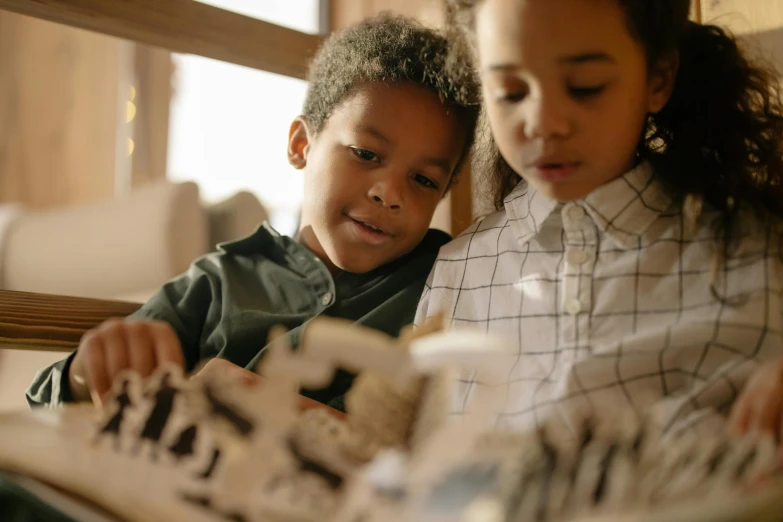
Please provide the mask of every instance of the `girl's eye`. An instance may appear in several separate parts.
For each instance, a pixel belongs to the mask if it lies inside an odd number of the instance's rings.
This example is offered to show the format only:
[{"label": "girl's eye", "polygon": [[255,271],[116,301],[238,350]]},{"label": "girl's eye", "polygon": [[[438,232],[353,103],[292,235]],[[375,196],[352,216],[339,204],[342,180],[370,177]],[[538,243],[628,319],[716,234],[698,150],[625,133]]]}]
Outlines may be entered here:
[{"label": "girl's eye", "polygon": [[427,188],[436,189],[438,188],[438,185],[427,177],[420,174],[414,174],[414,180],[421,185]]},{"label": "girl's eye", "polygon": [[600,86],[590,87],[568,87],[569,93],[574,99],[584,100],[592,98],[602,93],[606,86],[601,84]]},{"label": "girl's eye", "polygon": [[365,161],[378,161],[378,156],[374,152],[364,149],[353,147],[349,148],[353,154],[358,158]]}]

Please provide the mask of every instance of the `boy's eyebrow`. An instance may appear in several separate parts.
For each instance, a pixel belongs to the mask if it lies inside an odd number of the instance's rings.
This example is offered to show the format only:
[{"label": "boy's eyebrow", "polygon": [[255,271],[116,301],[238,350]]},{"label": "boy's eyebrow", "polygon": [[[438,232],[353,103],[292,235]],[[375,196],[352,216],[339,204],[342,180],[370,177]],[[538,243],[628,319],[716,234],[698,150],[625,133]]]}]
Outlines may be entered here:
[{"label": "boy's eyebrow", "polygon": [[[592,62],[602,62],[615,63],[615,59],[605,52],[589,52],[579,54],[562,56],[557,60],[561,63],[572,65],[577,65]],[[519,64],[507,62],[488,65],[483,69],[487,72],[491,72],[495,71],[506,72],[515,71],[521,68]]]},{"label": "boy's eyebrow", "polygon": [[516,64],[510,63],[501,63],[497,64],[492,64],[484,67],[484,71],[489,72],[497,71],[506,72],[514,71],[520,68],[520,66]]},{"label": "boy's eyebrow", "polygon": [[[450,162],[444,159],[436,158],[425,158],[423,161],[424,164],[429,165],[442,170],[444,176],[450,176],[452,169]],[[369,134],[386,143],[391,143],[391,140],[376,128],[368,125],[361,125],[357,128],[359,132]]]},{"label": "boy's eyebrow", "polygon": [[425,164],[432,166],[441,170],[444,176],[450,176],[453,167],[448,161],[444,159],[434,158],[427,158],[423,160]]},{"label": "boy's eyebrow", "polygon": [[358,127],[358,131],[367,134],[371,135],[376,138],[387,143],[391,143],[391,140],[387,137],[384,134],[374,127],[366,125],[361,125]]}]

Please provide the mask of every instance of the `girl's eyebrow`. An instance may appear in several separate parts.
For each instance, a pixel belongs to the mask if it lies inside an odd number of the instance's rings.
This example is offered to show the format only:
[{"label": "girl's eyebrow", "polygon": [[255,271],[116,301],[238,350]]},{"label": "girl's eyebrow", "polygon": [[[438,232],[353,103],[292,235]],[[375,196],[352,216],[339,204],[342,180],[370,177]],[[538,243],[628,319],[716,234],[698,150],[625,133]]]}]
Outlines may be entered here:
[{"label": "girl's eyebrow", "polygon": [[558,61],[562,63],[571,65],[582,64],[592,62],[605,62],[614,63],[617,61],[608,54],[604,52],[590,52],[586,53],[583,53],[572,55],[561,56]]},{"label": "girl's eyebrow", "polygon": [[[605,52],[600,52],[596,51],[571,55],[566,55],[557,59],[559,63],[569,65],[579,65],[587,63],[603,62],[606,63],[616,63],[615,59]],[[483,68],[483,72],[512,72],[521,69],[521,65],[511,62],[504,62],[489,65]]]}]

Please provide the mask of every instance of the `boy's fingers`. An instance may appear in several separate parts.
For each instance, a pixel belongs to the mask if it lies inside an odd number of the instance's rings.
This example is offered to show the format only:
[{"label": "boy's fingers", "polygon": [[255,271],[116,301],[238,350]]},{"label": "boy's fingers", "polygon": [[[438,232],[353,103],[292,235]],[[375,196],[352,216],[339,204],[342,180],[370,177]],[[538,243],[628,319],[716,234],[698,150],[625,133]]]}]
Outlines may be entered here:
[{"label": "boy's fingers", "polygon": [[84,347],[84,362],[88,387],[94,400],[96,395],[100,398],[110,387],[109,378],[107,374],[104,347],[100,336],[96,335],[90,337],[87,341]]},{"label": "boy's fingers", "polygon": [[121,324],[114,324],[106,327],[100,334],[102,341],[106,360],[105,365],[110,382],[116,375],[129,366],[128,348]]},{"label": "boy's fingers", "polygon": [[151,324],[150,331],[153,338],[153,345],[155,350],[157,367],[169,363],[173,363],[180,367],[184,367],[184,360],[180,343],[176,335],[171,327],[168,323],[158,322]]},{"label": "boy's fingers", "polygon": [[156,355],[154,350],[152,337],[149,331],[149,327],[146,323],[138,321],[127,321],[125,330],[128,343],[129,361],[131,368],[137,372],[143,377],[147,377],[154,371],[156,364]]}]

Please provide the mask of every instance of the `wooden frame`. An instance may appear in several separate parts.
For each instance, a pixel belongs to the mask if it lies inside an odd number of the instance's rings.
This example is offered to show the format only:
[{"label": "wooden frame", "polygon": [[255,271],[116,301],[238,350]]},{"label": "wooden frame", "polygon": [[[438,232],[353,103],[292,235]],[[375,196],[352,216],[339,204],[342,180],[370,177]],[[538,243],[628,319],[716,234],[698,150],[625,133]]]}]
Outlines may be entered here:
[{"label": "wooden frame", "polygon": [[[320,35],[311,35],[217,8],[191,0],[0,0],[0,9],[122,38],[178,52],[194,54],[304,80],[308,61],[324,38]],[[0,290],[0,347],[40,350],[70,351],[76,347],[83,333],[110,317],[125,316],[139,308],[139,304]],[[453,188],[450,203],[452,233],[456,234],[472,223],[470,172],[464,172],[460,182]],[[328,18],[326,0],[322,0],[321,24]]]},{"label": "wooden frame", "polygon": [[24,349],[40,351],[72,351],[78,346],[78,342],[86,331],[113,317],[125,317],[140,308],[140,304],[115,301],[0,290],[0,348]]},{"label": "wooden frame", "polygon": [[314,53],[323,38],[319,35],[311,35],[190,0],[0,0],[0,9],[27,15],[171,50],[176,52],[189,53],[296,78],[304,79],[308,60]]},{"label": "wooden frame", "polygon": [[702,23],[702,17],[701,0],[692,0],[691,7],[691,20],[697,23]]},{"label": "wooden frame", "polygon": [[[304,80],[307,64],[323,37],[304,33],[189,0],[0,0],[0,9],[64,24],[179,52],[198,55]],[[86,331],[111,317],[127,316],[139,308],[140,304],[123,302],[0,290],[0,347],[7,348],[52,351],[70,351],[76,348],[81,337]]]}]

